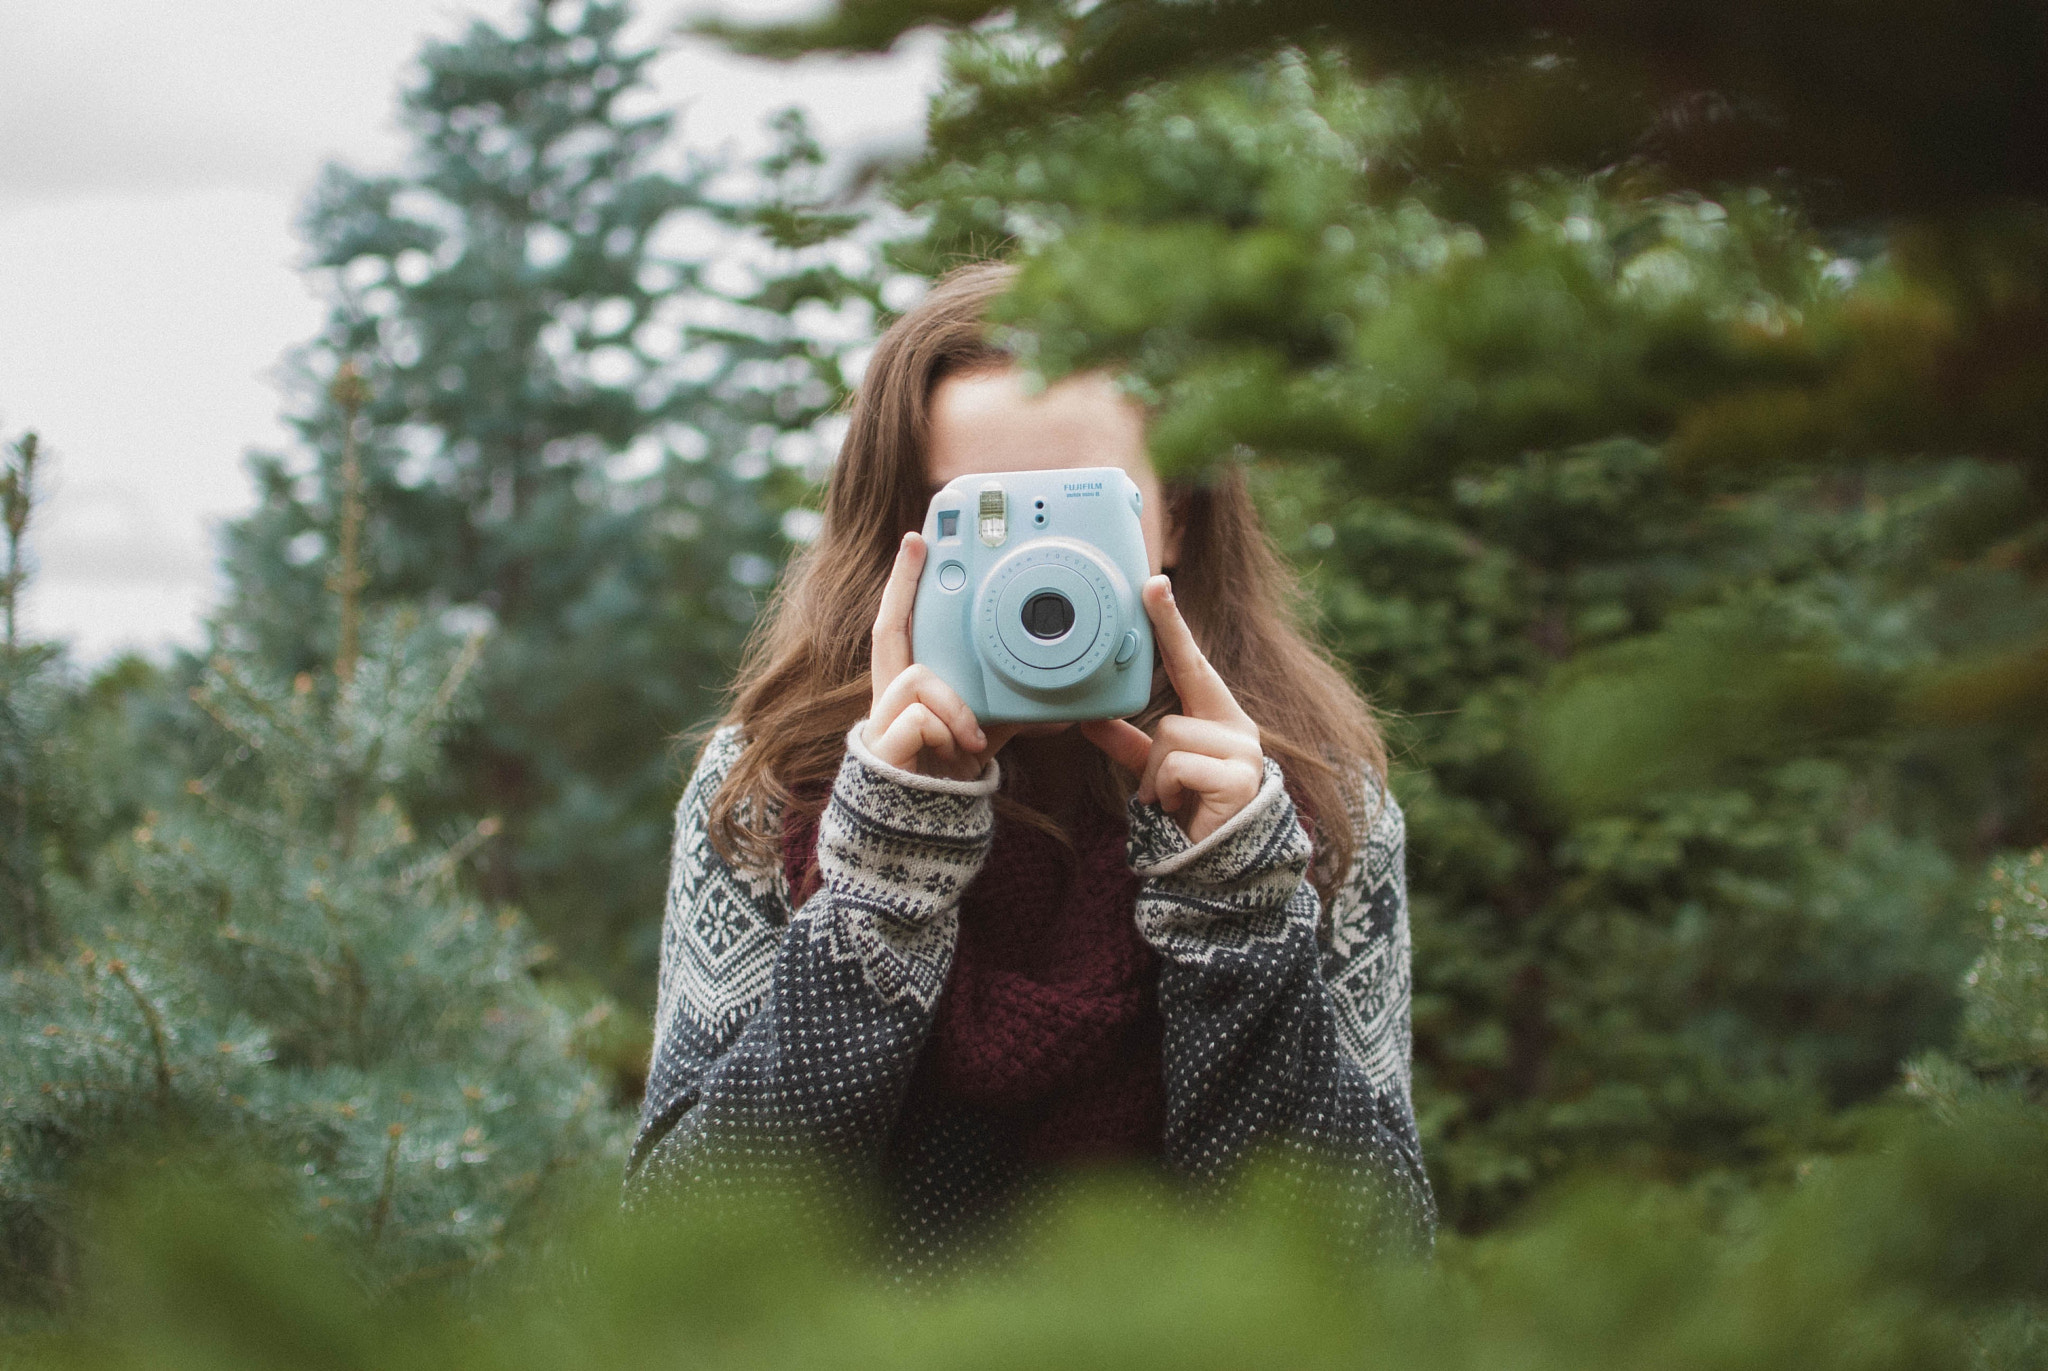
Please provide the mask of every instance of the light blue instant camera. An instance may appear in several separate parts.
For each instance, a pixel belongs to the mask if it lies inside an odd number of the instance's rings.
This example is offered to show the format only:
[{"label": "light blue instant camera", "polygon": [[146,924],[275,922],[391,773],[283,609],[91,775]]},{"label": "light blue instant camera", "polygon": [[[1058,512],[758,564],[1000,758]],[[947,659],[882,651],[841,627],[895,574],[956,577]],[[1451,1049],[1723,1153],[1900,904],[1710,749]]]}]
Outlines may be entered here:
[{"label": "light blue instant camera", "polygon": [[1112,466],[960,476],[934,495],[922,532],[929,549],[913,612],[913,658],[936,672],[984,722],[1037,722],[1120,718],[1139,713],[1150,700],[1154,658],[1152,632],[1138,593],[1150,569],[1140,519],[1143,495],[1125,472]]}]

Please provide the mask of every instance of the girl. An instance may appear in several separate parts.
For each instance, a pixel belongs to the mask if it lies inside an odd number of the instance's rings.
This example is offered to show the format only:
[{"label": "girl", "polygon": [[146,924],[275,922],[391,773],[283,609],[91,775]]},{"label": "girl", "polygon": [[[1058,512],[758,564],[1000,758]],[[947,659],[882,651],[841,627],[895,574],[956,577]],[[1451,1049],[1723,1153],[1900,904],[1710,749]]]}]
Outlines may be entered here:
[{"label": "girl", "polygon": [[[1098,374],[1071,378],[1033,396],[983,324],[1012,269],[988,263],[955,271],[881,337],[856,398],[816,544],[793,562],[751,646],[723,724],[706,744],[679,808],[664,932],[655,1046],[628,1196],[685,1185],[702,1191],[813,1166],[882,1196],[888,1250],[911,1272],[933,1269],[1031,1193],[1033,1179],[1075,1162],[1136,1159],[1194,1184],[1225,1181],[1255,1155],[1337,1177],[1337,1222],[1372,1250],[1426,1238],[1434,1217],[1410,1104],[1409,962],[1401,814],[1384,787],[1384,751],[1367,707],[1288,614],[1287,571],[1263,534],[1240,472],[1209,485],[1163,488],[1146,455],[1142,412]],[[986,727],[910,653],[910,609],[926,552],[918,530],[933,492],[961,473],[1108,465],[1124,468],[1141,488],[1152,575],[1141,594],[1163,659],[1150,708],[1136,722]]]}]

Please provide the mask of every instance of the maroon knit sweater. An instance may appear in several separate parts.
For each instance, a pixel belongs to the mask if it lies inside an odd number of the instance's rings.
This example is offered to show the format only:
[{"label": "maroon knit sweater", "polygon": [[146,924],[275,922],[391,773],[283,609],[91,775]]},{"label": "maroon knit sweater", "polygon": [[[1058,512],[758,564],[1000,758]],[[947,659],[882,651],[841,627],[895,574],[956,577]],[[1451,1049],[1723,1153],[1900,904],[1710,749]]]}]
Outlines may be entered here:
[{"label": "maroon knit sweater", "polygon": [[[1121,816],[1091,815],[1074,824],[1072,850],[1038,829],[998,818],[987,862],[964,893],[954,962],[903,1111],[913,1118],[939,1106],[982,1112],[1019,1144],[1026,1160],[1048,1162],[1156,1157],[1162,1152],[1165,1105],[1157,956],[1138,934],[1133,918],[1139,881],[1126,865],[1126,825]],[[816,889],[816,818],[793,810],[783,825],[782,855],[795,907]]]}]

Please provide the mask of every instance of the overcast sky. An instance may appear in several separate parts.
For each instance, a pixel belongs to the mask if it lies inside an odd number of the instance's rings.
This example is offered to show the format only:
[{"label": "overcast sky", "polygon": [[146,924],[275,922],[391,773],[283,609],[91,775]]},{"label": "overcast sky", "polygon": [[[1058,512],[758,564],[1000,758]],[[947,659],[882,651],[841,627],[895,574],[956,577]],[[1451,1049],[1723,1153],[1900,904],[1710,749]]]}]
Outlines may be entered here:
[{"label": "overcast sky", "polygon": [[[273,370],[284,352],[316,331],[322,308],[297,271],[296,208],[322,162],[336,157],[366,169],[394,168],[405,150],[393,118],[398,81],[425,34],[455,35],[470,14],[502,19],[518,9],[508,0],[0,0],[0,335],[0,437],[37,429],[55,458],[49,496],[31,540],[38,572],[24,608],[34,632],[68,639],[88,663],[121,649],[195,641],[199,618],[215,594],[213,528],[252,500],[242,463],[248,449],[287,446]],[[655,68],[661,94],[684,112],[684,139],[695,147],[759,148],[764,116],[791,103],[806,106],[826,144],[845,152],[913,142],[937,71],[936,44],[912,41],[887,58],[783,65],[741,60],[696,43],[682,45]],[[776,17],[802,6],[779,0],[642,3],[641,26],[648,37],[686,12]]]}]

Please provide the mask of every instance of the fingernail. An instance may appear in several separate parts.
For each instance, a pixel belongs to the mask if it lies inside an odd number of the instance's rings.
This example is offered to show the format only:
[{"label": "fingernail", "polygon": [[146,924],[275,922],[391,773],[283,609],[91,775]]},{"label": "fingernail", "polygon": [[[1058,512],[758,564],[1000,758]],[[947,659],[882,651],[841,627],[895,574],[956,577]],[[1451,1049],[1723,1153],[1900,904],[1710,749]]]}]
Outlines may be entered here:
[{"label": "fingernail", "polygon": [[985,749],[988,741],[985,732],[977,727],[975,737],[976,737],[978,749]]}]

